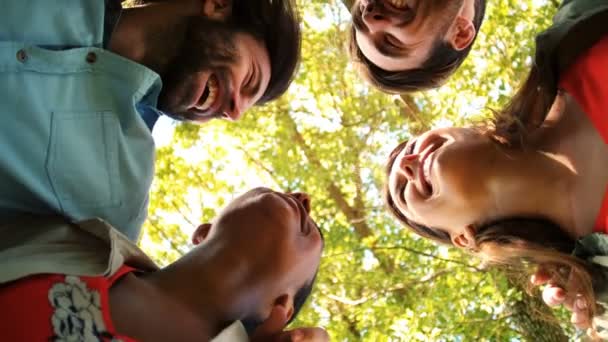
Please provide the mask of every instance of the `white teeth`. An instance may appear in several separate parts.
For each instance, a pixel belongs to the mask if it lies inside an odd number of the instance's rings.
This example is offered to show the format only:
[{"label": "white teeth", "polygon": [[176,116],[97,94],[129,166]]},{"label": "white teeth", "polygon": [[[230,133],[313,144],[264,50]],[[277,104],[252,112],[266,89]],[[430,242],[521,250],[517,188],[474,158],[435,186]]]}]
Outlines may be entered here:
[{"label": "white teeth", "polygon": [[430,168],[431,160],[430,156],[426,158],[423,168],[424,176],[424,177],[430,185],[430,176],[431,172]]},{"label": "white teeth", "polygon": [[209,109],[214,103],[216,99],[218,92],[218,81],[216,77],[212,75],[209,79],[207,83],[207,87],[209,93],[204,103],[197,105],[198,109],[204,111]]},{"label": "white teeth", "polygon": [[429,144],[422,153],[420,154],[424,156],[424,163],[422,166],[422,170],[424,179],[425,179],[430,191],[432,192],[431,175],[431,158],[435,148],[433,144]]},{"label": "white teeth", "polygon": [[401,9],[407,7],[407,0],[386,0],[390,3],[395,7]]}]

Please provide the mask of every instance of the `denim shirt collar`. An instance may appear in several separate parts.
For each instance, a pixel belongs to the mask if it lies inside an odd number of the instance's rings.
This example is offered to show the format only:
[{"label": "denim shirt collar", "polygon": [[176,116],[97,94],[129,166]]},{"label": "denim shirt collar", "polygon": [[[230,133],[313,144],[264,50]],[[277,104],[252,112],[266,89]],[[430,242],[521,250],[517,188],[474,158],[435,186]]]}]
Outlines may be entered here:
[{"label": "denim shirt collar", "polygon": [[152,131],[154,126],[157,121],[161,115],[164,115],[164,113],[155,107],[144,103],[137,103],[137,110],[144,121],[146,125],[152,133]]}]

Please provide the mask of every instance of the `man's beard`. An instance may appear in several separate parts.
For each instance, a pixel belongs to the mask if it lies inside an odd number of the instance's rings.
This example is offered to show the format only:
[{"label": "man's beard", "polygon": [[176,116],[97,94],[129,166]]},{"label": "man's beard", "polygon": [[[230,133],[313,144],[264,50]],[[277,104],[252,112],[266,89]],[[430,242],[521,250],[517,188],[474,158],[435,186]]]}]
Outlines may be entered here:
[{"label": "man's beard", "polygon": [[[188,111],[188,100],[192,98],[197,85],[192,83],[192,77],[195,73],[203,71],[212,71],[219,80],[219,84],[226,88],[229,83],[227,79],[231,73],[228,66],[239,59],[234,45],[234,39],[236,32],[235,28],[230,25],[197,17],[190,17],[183,32],[181,42],[174,47],[173,51],[177,51],[172,58],[162,53],[155,57],[159,62],[155,68],[161,75],[163,86],[159,100],[159,108],[169,116],[177,120],[183,120],[196,121],[196,114]],[[157,46],[167,45],[167,41],[157,41]],[[175,41],[181,41],[175,37],[163,37]],[[224,89],[224,94],[228,94],[229,89]]]}]

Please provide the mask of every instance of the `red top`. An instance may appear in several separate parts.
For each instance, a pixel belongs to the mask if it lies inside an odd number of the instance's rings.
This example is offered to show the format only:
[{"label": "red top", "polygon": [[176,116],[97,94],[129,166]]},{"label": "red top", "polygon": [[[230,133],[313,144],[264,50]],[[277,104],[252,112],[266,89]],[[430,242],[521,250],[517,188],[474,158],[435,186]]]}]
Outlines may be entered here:
[{"label": "red top", "polygon": [[109,278],[103,277],[85,277],[69,276],[58,274],[43,274],[31,276],[0,286],[0,334],[2,341],[52,341],[59,340],[82,341],[121,341],[125,342],[136,341],[131,338],[117,334],[110,316],[109,295],[109,290],[116,281],[135,269],[123,265],[116,274]]},{"label": "red top", "polygon": [[[608,144],[608,37],[605,37],[597,43],[590,49],[580,56],[574,65],[569,68],[564,74],[560,82],[560,87],[564,89],[573,97],[577,100],[587,114],[606,144]],[[598,218],[594,227],[595,232],[608,233],[608,190],[607,188]]]}]

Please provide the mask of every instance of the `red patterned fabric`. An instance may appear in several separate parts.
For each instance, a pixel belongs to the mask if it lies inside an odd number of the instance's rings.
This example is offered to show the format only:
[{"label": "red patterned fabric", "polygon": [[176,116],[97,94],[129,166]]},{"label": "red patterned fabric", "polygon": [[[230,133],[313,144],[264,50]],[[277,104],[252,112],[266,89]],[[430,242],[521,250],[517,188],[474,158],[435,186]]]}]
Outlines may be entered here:
[{"label": "red patterned fabric", "polygon": [[[577,100],[587,114],[598,131],[606,144],[608,144],[608,37],[605,37],[597,43],[590,49],[580,56],[576,62],[564,74],[560,82],[560,87],[564,89]],[[608,190],[607,188],[604,198],[601,209],[594,228],[595,232],[608,233]]]},{"label": "red patterned fabric", "polygon": [[28,277],[0,286],[0,329],[3,341],[53,341],[57,340],[125,342],[136,340],[117,334],[110,316],[109,295],[109,290],[116,281],[135,269],[123,266],[116,274],[109,278],[103,277],[87,277],[69,276],[58,274],[42,274]]}]

